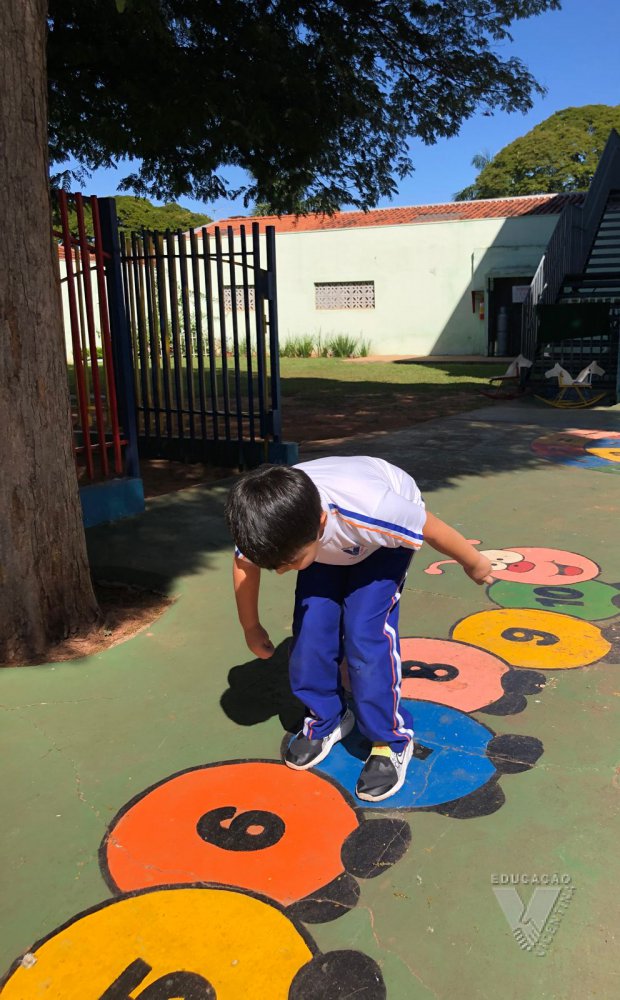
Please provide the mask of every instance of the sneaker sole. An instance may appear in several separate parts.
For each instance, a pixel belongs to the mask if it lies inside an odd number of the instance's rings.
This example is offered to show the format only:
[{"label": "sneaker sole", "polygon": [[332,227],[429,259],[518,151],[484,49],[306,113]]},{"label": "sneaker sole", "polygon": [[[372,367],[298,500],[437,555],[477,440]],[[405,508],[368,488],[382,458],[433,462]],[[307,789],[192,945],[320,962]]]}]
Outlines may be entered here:
[{"label": "sneaker sole", "polygon": [[355,724],[355,718],[352,712],[348,709],[348,715],[344,717],[341,723],[330,735],[320,754],[310,762],[304,765],[298,765],[285,759],[284,762],[287,767],[295,770],[302,771],[310,769],[318,764],[326,758],[334,745],[346,737],[352,730]]},{"label": "sneaker sole", "polygon": [[388,791],[380,795],[374,796],[367,793],[358,792],[356,787],[356,797],[363,801],[376,802],[382,801],[396,794],[402,787],[406,779],[407,769],[413,755],[414,743],[413,738],[408,745],[406,753],[407,755],[401,774],[395,786]]}]

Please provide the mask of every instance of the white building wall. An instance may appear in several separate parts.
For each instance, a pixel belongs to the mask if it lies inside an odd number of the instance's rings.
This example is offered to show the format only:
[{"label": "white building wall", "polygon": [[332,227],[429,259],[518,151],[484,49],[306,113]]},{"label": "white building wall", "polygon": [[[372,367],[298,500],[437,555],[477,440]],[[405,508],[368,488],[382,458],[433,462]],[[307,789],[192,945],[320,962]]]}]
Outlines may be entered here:
[{"label": "white building wall", "polygon": [[[325,340],[340,333],[369,342],[372,354],[449,355],[487,354],[488,308],[483,319],[472,308],[471,291],[487,292],[493,277],[534,274],[558,218],[554,215],[485,220],[457,220],[348,229],[276,234],[279,330],[281,343],[293,337],[308,336]],[[374,281],[375,309],[315,309],[315,282]],[[68,360],[72,362],[72,354],[65,261],[59,262]],[[98,334],[100,325],[96,282],[92,282],[95,323]],[[213,307],[217,342],[220,337],[217,295]],[[194,307],[192,269],[188,269],[192,312]],[[238,313],[240,339],[245,337],[243,314]],[[232,339],[230,312],[226,315],[227,340]],[[224,283],[230,284],[229,265],[224,266]],[[78,311],[84,316],[83,296],[77,301]],[[213,287],[217,288],[215,265],[211,266]],[[236,281],[241,282],[241,269],[236,267]],[[201,267],[201,299],[205,299]]]},{"label": "white building wall", "polygon": [[[488,290],[491,277],[534,274],[559,216],[544,215],[505,219],[457,220],[349,229],[277,234],[278,311],[281,342],[300,336],[326,337],[342,334],[369,340],[372,354],[485,354],[487,350],[487,320],[472,311],[471,290]],[[352,281],[375,281],[375,309],[315,309],[315,282],[347,282]]]},{"label": "white building wall", "polygon": [[[182,352],[184,349],[184,334],[180,268],[178,255],[175,259],[176,301],[171,300],[170,271],[167,256],[167,249],[164,244],[161,282],[153,266],[152,279],[156,286],[159,300],[165,304],[168,321],[168,335],[172,341],[171,313],[174,305],[178,319]],[[218,290],[218,268],[213,258],[210,265],[210,277],[213,294],[211,309],[213,320],[213,334],[217,353],[221,353],[223,340],[230,352],[233,348],[233,317],[230,307],[226,307],[221,323]],[[81,337],[82,350],[88,352],[89,345],[84,277],[81,272],[81,263],[74,257],[73,264],[75,305]],[[66,261],[59,258],[59,268],[64,324],[66,355],[69,364],[73,364],[74,356],[70,319],[71,315]],[[205,349],[208,341],[205,269],[201,258],[198,269],[199,291],[198,297],[201,304],[202,327]],[[98,286],[94,269],[90,276],[96,346],[98,350],[102,349]],[[194,271],[188,259],[187,282],[189,293],[189,317],[194,339],[196,302],[194,292]],[[244,275],[240,254],[241,244],[237,237],[234,245],[236,256],[232,270],[239,297]],[[224,286],[230,288],[233,279],[226,242],[223,252],[222,278]],[[134,275],[132,270],[129,312],[133,319],[134,332],[138,328],[136,295]],[[245,313],[238,309],[236,316],[238,339],[243,353],[246,336]],[[255,313],[251,303],[250,314],[250,343],[255,341]],[[264,268],[266,259],[266,243],[264,233],[260,241],[260,258]],[[159,316],[155,316],[155,335],[158,343],[161,335]],[[253,283],[253,270],[248,267],[248,282]],[[148,313],[144,297],[145,323],[148,323]],[[202,242],[198,240],[198,253],[203,253]],[[233,299],[230,291],[226,293],[229,302]],[[211,242],[211,255],[215,252],[214,242]],[[142,294],[146,297],[146,287],[143,283]],[[140,280],[145,281],[143,269]],[[187,252],[189,259],[190,249],[188,241]],[[246,263],[252,263],[249,254]]]}]

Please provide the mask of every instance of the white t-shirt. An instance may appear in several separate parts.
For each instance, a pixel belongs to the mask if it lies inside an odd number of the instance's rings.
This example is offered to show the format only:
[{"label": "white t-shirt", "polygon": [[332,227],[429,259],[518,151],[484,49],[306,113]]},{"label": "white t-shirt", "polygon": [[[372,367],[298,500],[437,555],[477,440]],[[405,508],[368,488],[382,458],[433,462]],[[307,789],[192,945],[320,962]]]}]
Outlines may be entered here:
[{"label": "white t-shirt", "polygon": [[379,458],[357,456],[353,457],[332,457],[301,463],[296,466],[311,478],[319,490],[323,510],[327,513],[327,519],[316,557],[316,562],[335,565],[350,565],[360,562],[381,547],[419,549],[423,541],[422,531],[426,520],[425,506],[420,491],[412,477],[400,469]]}]

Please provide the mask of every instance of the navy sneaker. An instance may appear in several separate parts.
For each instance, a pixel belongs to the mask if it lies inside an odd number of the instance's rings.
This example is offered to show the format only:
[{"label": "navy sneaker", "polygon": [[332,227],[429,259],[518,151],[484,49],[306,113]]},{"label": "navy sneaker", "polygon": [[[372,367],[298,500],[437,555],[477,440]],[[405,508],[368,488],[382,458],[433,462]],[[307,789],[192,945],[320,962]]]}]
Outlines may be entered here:
[{"label": "navy sneaker", "polygon": [[397,754],[389,745],[374,745],[361,773],[356,786],[356,794],[358,798],[367,801],[381,801],[395,794],[403,786],[406,776],[407,768],[413,754],[414,744],[412,739],[401,752]]},{"label": "navy sneaker", "polygon": [[329,753],[332,747],[350,733],[355,723],[355,719],[351,710],[347,709],[341,719],[339,724],[330,734],[320,739],[308,739],[301,730],[291,741],[287,749],[284,759],[285,764],[293,769],[302,770],[309,769],[323,760]]}]

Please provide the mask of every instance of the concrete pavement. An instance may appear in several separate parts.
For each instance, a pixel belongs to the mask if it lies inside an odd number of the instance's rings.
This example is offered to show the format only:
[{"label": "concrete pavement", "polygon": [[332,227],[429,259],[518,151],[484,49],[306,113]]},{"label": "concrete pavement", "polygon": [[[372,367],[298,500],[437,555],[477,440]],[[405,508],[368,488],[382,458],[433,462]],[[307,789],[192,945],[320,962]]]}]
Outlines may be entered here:
[{"label": "concrete pavement", "polygon": [[[405,695],[412,699],[420,752],[412,764],[407,797],[380,810],[361,810],[349,795],[355,748],[318,773],[296,775],[277,764],[280,741],[299,713],[285,680],[294,579],[264,574],[262,616],[277,649],[273,661],[253,662],[237,626],[230,581],[230,546],[221,515],[228,484],[193,488],[152,500],[141,518],[89,531],[92,564],[106,575],[154,584],[178,599],[148,630],[98,656],[56,665],[5,670],[0,674],[4,769],[0,967],[4,970],[52,935],[4,984],[6,997],[140,997],[179,997],[219,996],[287,997],[318,997],[385,995],[394,1000],[584,1000],[617,996],[618,862],[620,631],[619,465],[613,453],[619,408],[561,413],[521,401],[425,423],[406,431],[325,445],[325,452],[378,454],[408,470],[421,486],[428,508],[495,555],[499,578],[487,594],[428,548],[417,555],[401,604]],[[343,952],[328,971],[302,973],[312,954]],[[159,886],[198,883],[233,887],[196,896]],[[573,452],[600,459],[598,467],[562,463]],[[76,922],[74,916],[106,902],[95,914]],[[156,942],[146,942],[151,923],[160,928]],[[177,993],[164,981],[174,970]],[[134,917],[132,906],[153,907]]]}]

